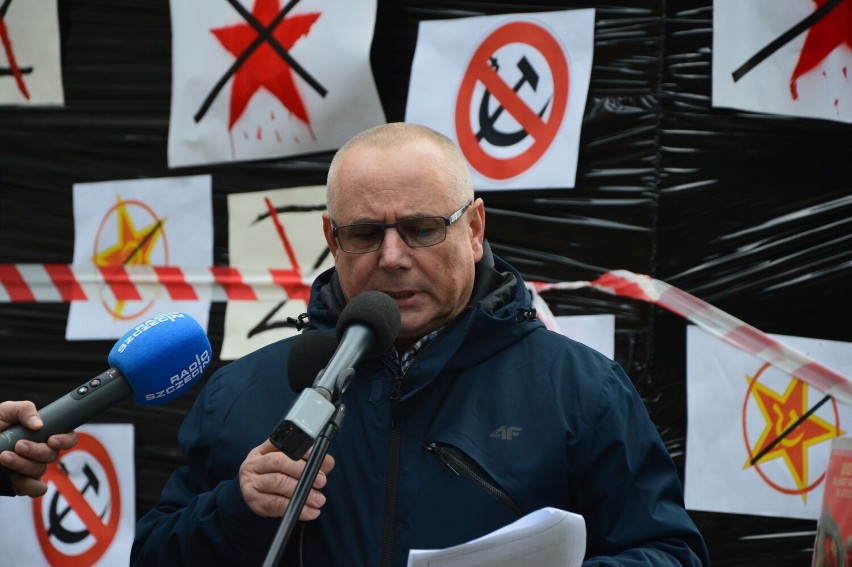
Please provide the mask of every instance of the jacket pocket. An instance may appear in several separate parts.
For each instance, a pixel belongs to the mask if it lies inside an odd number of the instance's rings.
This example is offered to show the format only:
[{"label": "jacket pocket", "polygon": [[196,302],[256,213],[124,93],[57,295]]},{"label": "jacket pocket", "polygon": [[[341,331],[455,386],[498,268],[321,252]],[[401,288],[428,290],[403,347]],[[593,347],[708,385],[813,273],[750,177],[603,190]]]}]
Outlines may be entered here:
[{"label": "jacket pocket", "polygon": [[519,518],[525,514],[511,497],[483,468],[464,452],[454,446],[435,442],[428,442],[423,445],[427,451],[439,458],[441,462],[456,474],[469,480],[475,485],[505,505]]}]

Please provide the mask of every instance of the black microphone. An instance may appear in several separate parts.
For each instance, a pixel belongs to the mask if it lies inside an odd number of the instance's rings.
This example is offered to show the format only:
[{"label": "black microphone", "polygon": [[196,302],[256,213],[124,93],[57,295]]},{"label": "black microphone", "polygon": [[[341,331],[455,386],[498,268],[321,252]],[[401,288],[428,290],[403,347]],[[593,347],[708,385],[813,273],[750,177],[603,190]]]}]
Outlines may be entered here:
[{"label": "black microphone", "polygon": [[297,336],[291,349],[288,360],[288,381],[291,389],[298,393],[313,385],[321,371],[325,368],[338,346],[338,342],[335,331],[307,330]]},{"label": "black microphone", "polygon": [[35,432],[18,424],[0,433],[0,452],[13,449],[19,438],[43,443],[53,434],[69,432],[131,395],[141,405],[155,405],[169,401],[187,391],[203,374],[212,359],[212,348],[204,331],[198,322],[185,313],[173,312],[156,316],[137,325],[116,342],[108,356],[109,369],[38,411],[44,426]]},{"label": "black microphone", "polygon": [[325,397],[334,403],[345,388],[354,373],[353,367],[363,359],[368,359],[380,356],[389,349],[398,336],[401,318],[399,308],[390,296],[378,291],[368,291],[360,294],[351,300],[342,311],[336,327],[336,335],[340,342],[329,363],[315,381],[314,386]]},{"label": "black microphone", "polygon": [[398,306],[389,295],[376,291],[369,291],[358,295],[347,304],[341,313],[335,332],[340,341],[327,365],[318,375],[311,388],[305,388],[294,402],[283,420],[270,435],[270,441],[290,458],[295,460],[301,458],[333,417],[339,399],[354,375],[354,366],[364,359],[378,357],[389,349],[398,335],[401,317]]}]

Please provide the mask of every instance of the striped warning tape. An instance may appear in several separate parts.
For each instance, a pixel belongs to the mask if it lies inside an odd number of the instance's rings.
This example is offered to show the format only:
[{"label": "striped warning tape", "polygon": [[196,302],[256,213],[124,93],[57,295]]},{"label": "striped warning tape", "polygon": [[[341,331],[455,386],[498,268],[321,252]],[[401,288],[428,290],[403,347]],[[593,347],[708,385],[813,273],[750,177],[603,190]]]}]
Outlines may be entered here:
[{"label": "striped warning tape", "polygon": [[[307,299],[312,279],[300,276],[294,270],[226,267],[220,266],[203,268],[164,266],[129,266],[104,268],[88,265],[44,264],[0,264],[0,302],[60,302],[100,300],[108,293],[116,300],[135,300],[160,296],[170,300],[235,301],[279,300],[289,298]],[[852,380],[748,324],[701,300],[660,280],[623,270],[614,270],[592,281],[551,283],[529,282],[529,287],[537,294],[553,291],[569,291],[588,287],[616,296],[650,302],[677,314],[724,340],[847,404],[852,406]],[[544,305],[540,297],[534,297],[539,305]]]},{"label": "striped warning tape", "polygon": [[606,273],[594,281],[545,284],[536,284],[535,288],[539,292],[562,290],[572,290],[587,287],[614,295],[653,303],[677,314],[725,341],[798,378],[840,401],[852,406],[852,380],[801,352],[777,340],[756,328],[707,303],[700,299],[657,279],[623,270],[617,270]]},{"label": "striped warning tape", "polygon": [[130,301],[161,296],[164,300],[199,300],[204,301],[263,300],[307,297],[313,277],[306,280],[293,270],[279,269],[245,269],[225,266],[203,267],[152,266],[148,265],[112,267],[99,267],[91,265],[42,264],[0,264],[0,302],[61,302],[101,300],[106,296],[118,301]]}]

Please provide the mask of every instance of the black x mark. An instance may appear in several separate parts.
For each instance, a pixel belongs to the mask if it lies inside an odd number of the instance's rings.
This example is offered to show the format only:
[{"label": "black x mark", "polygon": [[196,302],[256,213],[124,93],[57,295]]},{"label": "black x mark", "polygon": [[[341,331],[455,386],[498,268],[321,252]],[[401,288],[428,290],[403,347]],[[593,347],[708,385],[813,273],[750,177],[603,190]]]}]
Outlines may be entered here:
[{"label": "black x mark", "polygon": [[767,45],[750,58],[742,65],[731,74],[735,83],[760,63],[782,47],[787,43],[812,26],[828,14],[832,10],[844,0],[830,0],[823,5],[813,13],[789,29]]},{"label": "black x mark", "polygon": [[258,32],[258,36],[235,61],[213,88],[204,101],[194,117],[196,123],[200,121],[206,113],[218,94],[228,81],[245,62],[258,47],[267,42],[285,62],[321,96],[325,97],[327,90],[290,56],[286,49],[275,39],[272,33],[278,25],[300,0],[291,0],[270,23],[268,27],[264,27],[261,23],[236,0],[227,0],[230,5]]}]

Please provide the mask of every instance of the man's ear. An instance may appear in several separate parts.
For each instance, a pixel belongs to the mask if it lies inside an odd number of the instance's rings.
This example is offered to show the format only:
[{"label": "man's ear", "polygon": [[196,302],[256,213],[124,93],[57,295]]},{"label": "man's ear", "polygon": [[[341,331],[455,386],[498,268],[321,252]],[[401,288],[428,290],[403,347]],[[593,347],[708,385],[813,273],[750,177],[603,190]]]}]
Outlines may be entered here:
[{"label": "man's ear", "polygon": [[470,208],[473,209],[469,226],[471,242],[475,262],[479,262],[483,255],[484,230],[485,224],[485,214],[484,203],[481,198],[476,198]]},{"label": "man's ear", "polygon": [[323,212],[322,216],[324,236],[334,258],[336,258],[339,251],[338,243],[336,239],[333,235],[331,219],[328,212]]}]

